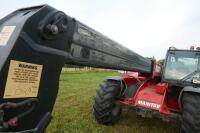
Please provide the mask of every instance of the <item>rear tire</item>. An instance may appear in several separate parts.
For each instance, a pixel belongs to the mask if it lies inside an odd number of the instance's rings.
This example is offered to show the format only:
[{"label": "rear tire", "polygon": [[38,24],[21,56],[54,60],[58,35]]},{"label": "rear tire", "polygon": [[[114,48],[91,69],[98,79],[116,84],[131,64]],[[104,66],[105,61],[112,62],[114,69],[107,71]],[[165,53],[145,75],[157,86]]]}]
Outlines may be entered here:
[{"label": "rear tire", "polygon": [[112,125],[116,123],[119,120],[122,110],[120,106],[116,104],[117,100],[118,100],[117,96],[119,96],[121,90],[120,87],[120,83],[116,81],[112,81],[106,80],[108,81],[104,81],[100,86],[100,87],[97,91],[96,96],[94,100],[94,104],[93,109],[94,107],[94,115],[98,123],[106,125]]},{"label": "rear tire", "polygon": [[200,133],[200,94],[188,92],[184,92],[182,102],[183,107],[182,110],[183,110],[182,113],[182,120],[180,132],[183,133]]}]

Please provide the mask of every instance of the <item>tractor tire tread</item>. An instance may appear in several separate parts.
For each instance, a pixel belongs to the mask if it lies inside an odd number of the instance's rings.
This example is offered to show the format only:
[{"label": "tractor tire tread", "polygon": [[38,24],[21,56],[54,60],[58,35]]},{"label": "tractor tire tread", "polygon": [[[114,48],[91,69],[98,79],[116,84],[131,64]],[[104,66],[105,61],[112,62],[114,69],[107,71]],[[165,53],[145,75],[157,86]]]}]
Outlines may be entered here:
[{"label": "tractor tire tread", "polygon": [[199,129],[200,119],[200,112],[199,114],[200,108],[200,94],[189,92],[184,92],[182,102],[183,107],[182,110],[182,116],[181,129],[181,133],[200,133],[200,127]]},{"label": "tractor tire tread", "polygon": [[108,81],[104,81],[101,85],[100,83],[100,88],[96,91],[96,95],[94,99],[94,103],[93,107],[94,111],[94,115],[98,123],[106,125],[112,125],[117,121],[121,114],[121,110],[120,113],[116,115],[118,116],[113,116],[112,113],[113,110],[115,105],[116,97],[118,92],[117,91],[118,82],[114,81]]}]

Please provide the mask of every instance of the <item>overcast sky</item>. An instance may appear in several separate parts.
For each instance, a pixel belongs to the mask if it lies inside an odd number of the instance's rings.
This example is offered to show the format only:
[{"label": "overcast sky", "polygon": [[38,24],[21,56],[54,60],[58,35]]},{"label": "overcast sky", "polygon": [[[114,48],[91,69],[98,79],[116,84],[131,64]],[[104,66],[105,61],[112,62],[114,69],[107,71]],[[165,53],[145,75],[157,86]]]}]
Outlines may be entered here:
[{"label": "overcast sky", "polygon": [[200,45],[200,11],[199,4],[200,6],[200,1],[196,0],[1,0],[0,9],[0,18],[17,9],[23,7],[44,4],[48,4],[60,10],[82,22],[107,36],[141,55],[150,57],[154,56],[158,59],[165,57],[166,51],[170,46],[174,46],[178,48],[186,48],[188,49],[190,45],[195,44],[196,46]]}]

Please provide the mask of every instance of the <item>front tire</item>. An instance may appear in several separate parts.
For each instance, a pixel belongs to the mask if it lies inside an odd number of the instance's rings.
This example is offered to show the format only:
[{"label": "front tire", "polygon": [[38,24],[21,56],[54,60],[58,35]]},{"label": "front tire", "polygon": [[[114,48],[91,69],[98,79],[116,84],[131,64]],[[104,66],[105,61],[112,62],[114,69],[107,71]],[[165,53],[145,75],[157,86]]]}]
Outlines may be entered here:
[{"label": "front tire", "polygon": [[102,84],[101,84],[99,89],[97,91],[94,101],[94,107],[93,105],[94,111],[94,115],[98,123],[106,125],[112,125],[116,123],[119,120],[122,110],[120,106],[116,104],[117,100],[118,100],[117,95],[118,97],[121,91],[120,82],[116,81],[105,80]]},{"label": "front tire", "polygon": [[183,110],[182,112],[182,116],[181,131],[179,132],[184,133],[200,133],[200,94],[188,92],[184,92],[182,102],[183,107],[182,110]]}]

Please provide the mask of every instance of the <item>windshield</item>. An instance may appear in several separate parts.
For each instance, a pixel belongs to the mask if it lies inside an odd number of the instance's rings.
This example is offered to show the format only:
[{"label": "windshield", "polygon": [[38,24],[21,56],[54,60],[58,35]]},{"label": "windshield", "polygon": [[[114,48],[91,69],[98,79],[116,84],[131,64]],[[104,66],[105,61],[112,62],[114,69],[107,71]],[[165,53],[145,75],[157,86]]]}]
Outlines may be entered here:
[{"label": "windshield", "polygon": [[188,51],[169,51],[168,56],[166,62],[165,70],[164,74],[164,78],[166,79],[175,80],[180,80],[186,76],[194,72],[195,71],[197,71],[199,64],[198,66],[199,58],[199,53],[192,51],[194,52]]}]

